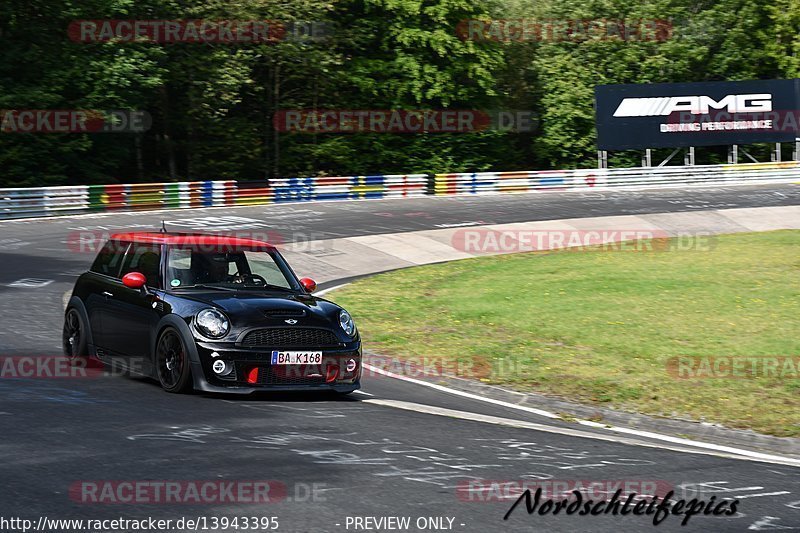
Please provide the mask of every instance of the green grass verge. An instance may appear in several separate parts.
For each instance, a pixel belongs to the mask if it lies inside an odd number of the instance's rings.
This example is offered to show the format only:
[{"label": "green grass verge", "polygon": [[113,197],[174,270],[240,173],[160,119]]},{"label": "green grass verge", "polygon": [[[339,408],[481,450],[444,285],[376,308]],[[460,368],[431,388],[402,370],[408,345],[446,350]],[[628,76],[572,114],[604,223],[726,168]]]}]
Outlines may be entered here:
[{"label": "green grass verge", "polygon": [[780,436],[800,436],[800,380],[785,372],[779,377],[762,376],[733,379],[678,379],[668,371],[669,359],[678,356],[800,356],[800,230],[720,236],[710,251],[656,252],[597,251],[533,253],[478,258],[402,270],[361,280],[334,292],[330,297],[353,313],[368,350],[401,358],[435,357],[470,369],[483,380],[525,391],[536,391],[652,415],[703,420]]}]

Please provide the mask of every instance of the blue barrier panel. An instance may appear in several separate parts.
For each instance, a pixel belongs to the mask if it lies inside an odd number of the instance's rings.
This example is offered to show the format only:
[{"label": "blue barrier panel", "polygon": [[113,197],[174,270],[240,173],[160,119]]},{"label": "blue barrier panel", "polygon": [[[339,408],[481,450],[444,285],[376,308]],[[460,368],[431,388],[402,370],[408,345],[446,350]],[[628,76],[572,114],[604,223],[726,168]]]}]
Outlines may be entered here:
[{"label": "blue barrier panel", "polygon": [[554,177],[552,178],[539,178],[539,185],[562,185],[566,182],[563,177]]},{"label": "blue barrier panel", "polygon": [[470,183],[470,192],[475,193],[481,192],[487,188],[494,188],[497,182],[497,178],[493,175],[489,176],[482,176],[476,173],[470,175],[471,180]]},{"label": "blue barrier panel", "polygon": [[202,205],[208,207],[213,206],[213,181],[204,181],[201,186],[201,190],[200,194]]},{"label": "blue barrier panel", "polygon": [[287,184],[283,185],[277,185],[274,187],[275,203],[288,202],[297,202],[310,201],[314,199],[315,186],[315,182],[314,178],[290,178],[285,180],[278,180]]},{"label": "blue barrier panel", "polygon": [[334,192],[323,192],[315,191],[314,195],[314,199],[319,200],[343,200],[350,199],[352,193],[346,191]]}]

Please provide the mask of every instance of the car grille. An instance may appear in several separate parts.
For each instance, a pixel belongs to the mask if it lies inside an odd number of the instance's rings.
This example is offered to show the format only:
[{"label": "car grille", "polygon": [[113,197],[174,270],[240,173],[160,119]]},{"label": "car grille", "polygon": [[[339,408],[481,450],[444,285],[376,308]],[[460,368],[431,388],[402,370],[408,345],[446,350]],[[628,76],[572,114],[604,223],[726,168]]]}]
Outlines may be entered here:
[{"label": "car grille", "polygon": [[246,347],[325,347],[336,346],[340,344],[339,340],[333,332],[329,330],[316,328],[266,328],[249,332],[242,341],[242,345]]}]

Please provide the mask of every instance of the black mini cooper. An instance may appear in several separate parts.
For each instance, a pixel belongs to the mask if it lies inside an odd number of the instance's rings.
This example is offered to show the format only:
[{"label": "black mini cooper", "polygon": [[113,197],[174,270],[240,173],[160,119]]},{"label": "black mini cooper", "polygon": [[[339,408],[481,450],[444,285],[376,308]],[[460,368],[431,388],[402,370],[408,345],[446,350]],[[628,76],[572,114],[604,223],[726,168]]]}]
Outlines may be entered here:
[{"label": "black mini cooper", "polygon": [[67,306],[63,334],[64,353],[69,358],[93,357],[157,379],[167,392],[186,392],[192,389],[210,392],[249,393],[261,390],[327,390],[346,394],[358,389],[361,372],[361,341],[351,316],[343,308],[311,294],[317,287],[311,278],[298,279],[276,248],[265,242],[228,236],[166,233],[123,233],[113,235],[100,251],[90,270],[79,277]]}]

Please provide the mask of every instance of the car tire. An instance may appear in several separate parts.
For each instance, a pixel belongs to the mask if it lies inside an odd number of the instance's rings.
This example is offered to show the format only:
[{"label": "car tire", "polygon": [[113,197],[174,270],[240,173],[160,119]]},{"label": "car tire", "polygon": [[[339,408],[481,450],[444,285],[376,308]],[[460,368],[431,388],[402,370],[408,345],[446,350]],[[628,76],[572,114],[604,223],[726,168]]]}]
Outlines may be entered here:
[{"label": "car tire", "polygon": [[164,390],[171,393],[188,393],[192,387],[191,366],[188,352],[185,341],[179,331],[172,327],[166,327],[157,341],[154,357],[156,376]]},{"label": "car tire", "polygon": [[64,355],[73,365],[88,359],[87,327],[80,312],[75,307],[71,307],[66,310],[62,332],[62,346]]}]

